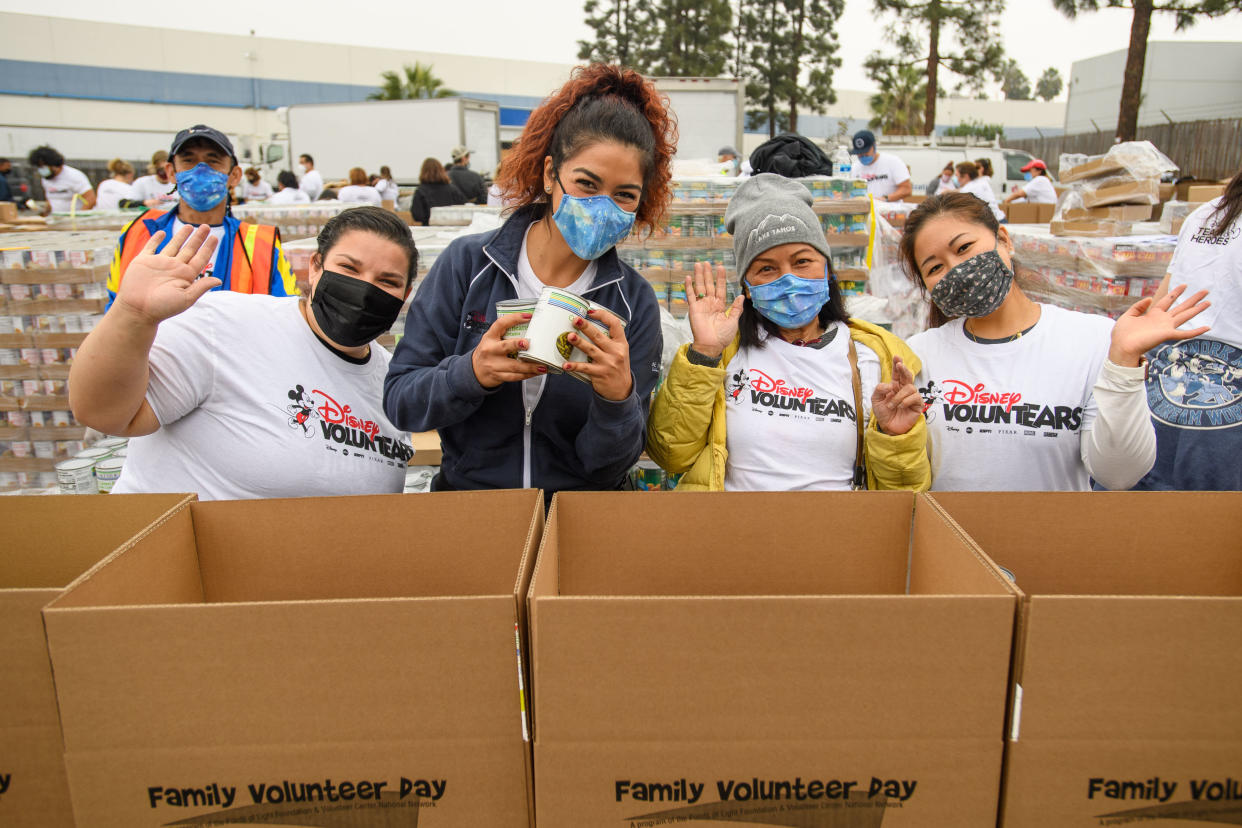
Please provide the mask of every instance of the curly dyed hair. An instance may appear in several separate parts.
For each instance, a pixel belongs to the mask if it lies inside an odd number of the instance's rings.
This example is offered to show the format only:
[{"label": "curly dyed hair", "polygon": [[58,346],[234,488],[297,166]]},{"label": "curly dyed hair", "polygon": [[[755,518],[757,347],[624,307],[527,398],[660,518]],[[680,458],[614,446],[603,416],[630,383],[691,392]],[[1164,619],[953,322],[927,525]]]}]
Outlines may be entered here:
[{"label": "curly dyed hair", "polygon": [[671,160],[676,150],[677,126],[666,97],[657,92],[652,82],[632,70],[606,64],[592,64],[575,68],[568,82],[533,111],[517,144],[506,157],[497,183],[511,208],[550,202],[543,186],[544,158],[551,156],[554,169],[586,147],[598,142],[615,142],[639,150],[644,181],[635,224],[652,230],[662,219],[670,198]]}]

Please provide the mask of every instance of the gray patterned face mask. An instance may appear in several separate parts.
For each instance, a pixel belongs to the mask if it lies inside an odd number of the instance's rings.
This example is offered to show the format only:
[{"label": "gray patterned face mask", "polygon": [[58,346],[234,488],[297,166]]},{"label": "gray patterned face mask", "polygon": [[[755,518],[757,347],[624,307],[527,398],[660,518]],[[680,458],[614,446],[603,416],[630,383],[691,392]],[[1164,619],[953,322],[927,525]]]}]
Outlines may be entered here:
[{"label": "gray patterned face mask", "polygon": [[983,317],[995,312],[1001,305],[1010,291],[1014,274],[995,250],[974,256],[949,270],[930,292],[931,299],[946,317]]}]

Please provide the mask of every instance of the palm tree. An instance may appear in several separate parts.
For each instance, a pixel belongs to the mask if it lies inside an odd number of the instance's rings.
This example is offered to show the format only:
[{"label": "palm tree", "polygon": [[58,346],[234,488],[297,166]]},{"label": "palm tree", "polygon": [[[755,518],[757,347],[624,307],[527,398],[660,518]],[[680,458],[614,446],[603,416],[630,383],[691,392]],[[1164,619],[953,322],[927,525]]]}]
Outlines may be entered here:
[{"label": "palm tree", "polygon": [[397,100],[453,97],[456,93],[444,87],[444,82],[432,73],[433,65],[417,62],[413,65],[405,64],[402,70],[403,76],[394,71],[386,71],[380,74],[383,82],[379,89],[367,96],[369,100]]},{"label": "palm tree", "polygon": [[871,97],[869,102],[874,116],[868,125],[891,134],[917,135],[923,133],[923,102],[926,96],[926,73],[915,66],[900,65],[886,67],[885,77],[881,81],[881,92]]}]

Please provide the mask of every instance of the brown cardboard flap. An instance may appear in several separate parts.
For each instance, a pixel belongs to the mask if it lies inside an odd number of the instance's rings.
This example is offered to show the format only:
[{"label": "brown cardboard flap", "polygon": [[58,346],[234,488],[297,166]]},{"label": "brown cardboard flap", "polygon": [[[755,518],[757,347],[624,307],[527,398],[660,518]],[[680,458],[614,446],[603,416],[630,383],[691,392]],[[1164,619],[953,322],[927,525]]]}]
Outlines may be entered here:
[{"label": "brown cardboard flap", "polygon": [[532,530],[537,493],[530,489],[501,492],[445,492],[428,499],[401,495],[199,503],[193,512],[207,602],[222,602],[525,594],[521,582],[525,545]]},{"label": "brown cardboard flap", "polygon": [[403,599],[265,604],[203,605],[48,611],[46,617],[67,752],[115,749],[414,739],[522,736],[513,635],[515,617],[512,597],[464,599]]},{"label": "brown cardboard flap", "polygon": [[63,588],[146,526],[193,497],[180,494],[154,494],[72,498],[54,497],[6,497],[0,499],[0,589]]},{"label": "brown cardboard flap", "polygon": [[992,567],[992,563],[982,552],[944,512],[938,503],[926,495],[919,494],[911,530],[910,580],[909,590],[912,595],[937,595],[956,594],[1017,596],[1017,592],[1009,581]]},{"label": "brown cardboard flap", "polygon": [[560,492],[558,498],[559,591],[560,595],[773,595],[902,594],[905,590],[912,494],[908,492],[830,493],[620,493]]},{"label": "brown cardboard flap", "polygon": [[[59,727],[59,722],[40,609],[61,592],[55,589],[0,591],[0,676],[0,697],[3,701],[3,716],[0,720],[0,730],[13,727]],[[0,757],[8,758],[5,753],[0,752]]]},{"label": "brown cardboard flap", "polygon": [[[59,723],[54,718],[50,725],[30,726],[0,726],[0,761],[8,789],[0,798],[0,823],[6,828],[75,828],[65,770]],[[0,695],[7,709],[11,700]],[[85,826],[91,824],[84,821],[78,824]]]},{"label": "brown cardboard flap", "polygon": [[80,578],[59,598],[48,605],[45,612],[87,607],[120,607],[133,605],[201,603],[204,599],[190,506],[195,504],[188,503],[169,513],[127,545]]},{"label": "brown cardboard flap", "polygon": [[1157,595],[1242,596],[1242,540],[1233,521],[1218,519],[1196,520],[1186,516],[1224,516],[1242,511],[1242,495],[1231,493],[1185,492],[1179,493],[1102,492],[1098,493],[936,492],[932,496],[993,561],[1014,573],[1018,587],[1027,595]]},{"label": "brown cardboard flap", "polygon": [[1242,741],[1242,705],[1238,704],[1242,670],[1242,598],[1083,598],[1035,596],[1031,598],[1024,661],[1021,738],[1216,740]]},{"label": "brown cardboard flap", "polygon": [[999,738],[1003,716],[1013,612],[1013,599],[1001,597],[929,597],[895,596],[664,598],[536,598],[533,626],[538,737],[539,741],[684,740],[716,741],[804,739]]}]

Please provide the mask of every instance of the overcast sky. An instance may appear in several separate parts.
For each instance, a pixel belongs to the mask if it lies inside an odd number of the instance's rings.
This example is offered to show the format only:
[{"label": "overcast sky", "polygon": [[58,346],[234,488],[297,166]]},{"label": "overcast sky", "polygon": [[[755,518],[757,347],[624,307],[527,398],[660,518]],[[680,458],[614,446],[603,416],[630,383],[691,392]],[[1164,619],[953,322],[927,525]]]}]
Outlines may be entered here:
[{"label": "overcast sky", "polygon": [[[400,0],[368,0],[346,5],[337,0],[301,0],[277,3],[248,0],[215,0],[201,4],[202,22],[193,19],[188,4],[85,0],[42,0],[36,13],[71,18],[243,34],[252,29],[260,36],[571,63],[576,62],[577,42],[591,33],[583,23],[582,0],[536,0],[527,4],[510,0],[469,0],[455,3]],[[1068,82],[1072,61],[1128,47],[1131,14],[1128,10],[1107,9],[1070,21],[1054,9],[1050,0],[1010,0],[1002,21],[1004,47],[1033,81],[1047,66],[1055,66]],[[872,89],[861,64],[872,50],[883,47],[883,24],[875,22],[871,0],[847,0],[843,19],[838,28],[843,63],[834,85],[839,89]],[[1149,40],[1242,41],[1242,14],[1236,13],[1219,20],[1199,24],[1184,33],[1175,33],[1169,15],[1157,15]],[[0,10],[28,13],[36,10],[28,1],[0,0]]]}]

